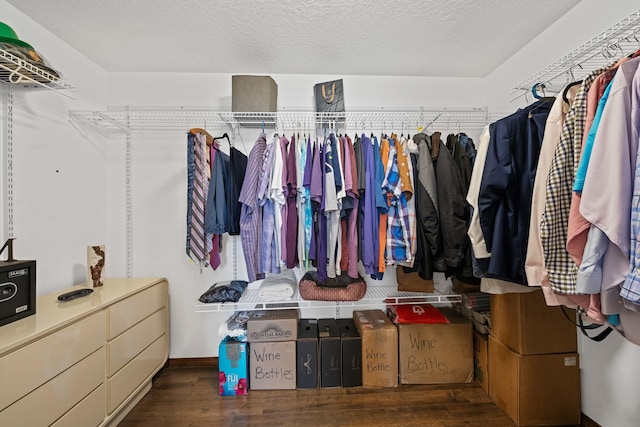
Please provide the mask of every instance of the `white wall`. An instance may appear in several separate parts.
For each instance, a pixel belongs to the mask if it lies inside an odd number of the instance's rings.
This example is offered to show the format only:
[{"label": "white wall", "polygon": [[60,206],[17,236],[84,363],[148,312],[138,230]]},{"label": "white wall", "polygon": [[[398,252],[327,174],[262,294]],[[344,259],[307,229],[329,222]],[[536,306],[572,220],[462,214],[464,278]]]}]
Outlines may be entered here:
[{"label": "white wall", "polygon": [[[0,0],[0,14],[2,21],[10,25],[21,39],[31,44],[69,81],[76,87],[75,92],[67,92],[75,97],[75,101],[48,90],[39,90],[27,92],[13,92],[13,105],[14,236],[18,239],[14,242],[15,258],[37,260],[37,294],[48,293],[86,280],[86,245],[106,241],[109,232],[106,210],[106,190],[108,179],[104,152],[95,142],[86,140],[68,124],[67,109],[100,107],[106,105],[107,75],[103,70],[6,2]],[[2,242],[8,236],[3,231]]]},{"label": "white wall", "polygon": [[[552,25],[486,78],[487,104],[491,111],[504,111],[525,105],[527,101],[522,96],[518,101],[510,103],[510,89],[515,84],[566,54],[612,25],[620,21],[638,9],[638,2],[630,0],[610,2],[604,2],[596,0],[583,0],[564,16]],[[640,406],[638,405],[640,393],[640,348],[623,339],[616,332],[599,344],[584,338],[579,334],[579,345],[582,387],[582,412],[604,427],[631,427],[640,425]]]}]

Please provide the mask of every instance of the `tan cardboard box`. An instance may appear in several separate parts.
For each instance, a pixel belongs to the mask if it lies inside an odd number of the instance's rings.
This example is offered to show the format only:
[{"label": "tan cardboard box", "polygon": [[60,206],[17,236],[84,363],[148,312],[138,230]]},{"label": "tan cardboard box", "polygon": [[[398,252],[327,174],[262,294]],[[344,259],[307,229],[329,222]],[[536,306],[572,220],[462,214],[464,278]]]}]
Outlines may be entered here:
[{"label": "tan cardboard box", "polygon": [[[577,345],[576,326],[563,313],[561,307],[547,307],[541,290],[527,293],[491,295],[491,335],[511,349],[523,355],[577,352]],[[567,310],[569,317],[575,320],[575,310]]]},{"label": "tan cardboard box", "polygon": [[580,375],[577,353],[526,355],[519,354],[490,336],[489,341],[489,395],[500,408],[519,426],[574,425],[579,425],[581,417]]},{"label": "tan cardboard box", "polygon": [[249,343],[260,342],[294,341],[297,339],[297,331],[299,316],[299,310],[295,309],[286,309],[284,310],[260,310],[252,312],[247,322],[247,340]]},{"label": "tan cardboard box", "polygon": [[473,379],[474,368],[473,361],[473,348],[472,323],[451,310],[442,310],[451,323],[446,324],[398,324],[399,356],[399,367],[400,383],[405,384],[470,383]]},{"label": "tan cardboard box", "polygon": [[264,342],[250,343],[249,347],[250,351],[250,360],[249,364],[250,378],[249,388],[257,390],[260,389],[295,389],[297,384],[296,377],[296,341],[286,341],[284,342]]},{"label": "tan cardboard box", "polygon": [[488,339],[488,335],[482,334],[474,330],[474,378],[488,394],[489,390],[489,368]]},{"label": "tan cardboard box", "polygon": [[355,310],[353,314],[354,321],[362,339],[362,386],[393,387],[398,386],[398,337],[396,327],[381,310],[371,310],[359,311]]}]

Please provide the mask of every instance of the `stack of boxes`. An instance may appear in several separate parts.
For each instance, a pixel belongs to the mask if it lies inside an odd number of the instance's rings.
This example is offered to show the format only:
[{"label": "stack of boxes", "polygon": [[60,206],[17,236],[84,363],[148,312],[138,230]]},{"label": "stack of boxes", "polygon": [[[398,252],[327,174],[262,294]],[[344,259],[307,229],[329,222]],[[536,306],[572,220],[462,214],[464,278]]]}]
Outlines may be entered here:
[{"label": "stack of boxes", "polygon": [[490,337],[476,333],[472,341],[471,323],[447,308],[440,311],[448,323],[424,323],[419,317],[428,311],[422,305],[407,305],[400,308],[414,312],[410,323],[401,320],[395,311],[389,312],[398,324],[394,324],[381,310],[354,311],[352,319],[299,319],[299,310],[269,310],[252,312],[247,324],[247,343],[228,338],[220,344],[219,359],[221,384],[220,393],[224,395],[245,395],[249,387],[256,389],[280,389],[365,386],[392,387],[402,384],[468,383],[473,378],[474,352],[476,378],[498,405],[520,425],[576,424],[580,416],[580,389],[576,329],[558,307],[546,307],[541,291],[523,294],[492,295],[492,328]]},{"label": "stack of boxes", "polygon": [[[562,312],[562,308],[546,306],[542,292],[536,291],[532,293],[493,295],[491,301],[492,326],[489,341],[489,394],[496,404],[511,417],[516,424],[521,426],[564,425],[580,425],[580,376],[577,349],[576,327]],[[575,319],[575,314],[572,310],[568,316]]]},{"label": "stack of boxes", "polygon": [[[427,304],[416,304],[395,307],[393,312],[389,311],[394,318],[398,328],[399,352],[399,375],[401,384],[425,384],[468,383],[472,381],[474,376],[473,367],[473,356],[472,327],[471,322],[449,309],[438,310]],[[403,311],[408,313],[403,316]]]},{"label": "stack of boxes", "polygon": [[250,356],[249,361],[249,376],[251,389],[295,389],[297,384],[296,377],[296,340],[298,336],[298,328],[299,314],[298,310],[266,310],[253,312],[247,322],[247,339],[249,343]]}]

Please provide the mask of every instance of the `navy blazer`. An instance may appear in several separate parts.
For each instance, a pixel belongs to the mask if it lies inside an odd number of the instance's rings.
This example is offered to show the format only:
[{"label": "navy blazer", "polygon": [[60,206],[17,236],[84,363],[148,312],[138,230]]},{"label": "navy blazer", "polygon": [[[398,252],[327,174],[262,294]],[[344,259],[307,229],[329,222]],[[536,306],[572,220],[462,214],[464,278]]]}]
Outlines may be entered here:
[{"label": "navy blazer", "polygon": [[491,256],[485,277],[490,277],[526,285],[526,278],[524,269],[531,211],[532,194],[538,160],[546,122],[552,103],[547,100],[541,100],[490,125],[490,139],[479,192],[478,203],[480,225],[489,252]]}]

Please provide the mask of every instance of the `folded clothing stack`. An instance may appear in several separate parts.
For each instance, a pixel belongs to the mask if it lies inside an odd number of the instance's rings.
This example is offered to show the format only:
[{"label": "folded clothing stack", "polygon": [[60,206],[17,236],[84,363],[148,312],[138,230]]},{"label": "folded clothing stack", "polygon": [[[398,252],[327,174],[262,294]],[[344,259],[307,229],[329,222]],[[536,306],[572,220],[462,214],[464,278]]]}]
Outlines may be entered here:
[{"label": "folded clothing stack", "polygon": [[258,294],[260,299],[267,302],[284,301],[288,301],[292,300],[294,295],[297,284],[297,281],[293,270],[283,270],[281,274],[272,274],[267,276],[262,282],[259,287]]},{"label": "folded clothing stack", "polygon": [[241,296],[248,284],[248,282],[239,280],[232,280],[234,281],[219,282],[213,285],[204,293],[200,296],[199,301],[205,303],[215,303],[234,302],[238,302]]}]

